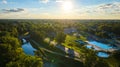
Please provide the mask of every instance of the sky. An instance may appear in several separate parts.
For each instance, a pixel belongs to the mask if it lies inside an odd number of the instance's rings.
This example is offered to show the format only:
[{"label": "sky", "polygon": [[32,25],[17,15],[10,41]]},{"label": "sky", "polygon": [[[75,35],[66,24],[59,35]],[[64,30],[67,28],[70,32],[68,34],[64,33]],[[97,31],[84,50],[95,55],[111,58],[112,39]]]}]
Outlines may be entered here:
[{"label": "sky", "polygon": [[120,19],[120,0],[0,0],[0,19]]}]

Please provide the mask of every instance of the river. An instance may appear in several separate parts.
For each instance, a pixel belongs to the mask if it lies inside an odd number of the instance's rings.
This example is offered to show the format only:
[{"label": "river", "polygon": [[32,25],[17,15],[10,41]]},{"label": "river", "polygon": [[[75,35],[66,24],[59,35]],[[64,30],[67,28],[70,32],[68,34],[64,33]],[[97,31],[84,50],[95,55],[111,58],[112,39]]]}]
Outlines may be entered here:
[{"label": "river", "polygon": [[37,50],[31,46],[30,42],[28,42],[24,39],[22,39],[23,43],[22,47],[24,52],[25,52],[25,54],[34,56],[32,55],[34,55],[34,51]]}]

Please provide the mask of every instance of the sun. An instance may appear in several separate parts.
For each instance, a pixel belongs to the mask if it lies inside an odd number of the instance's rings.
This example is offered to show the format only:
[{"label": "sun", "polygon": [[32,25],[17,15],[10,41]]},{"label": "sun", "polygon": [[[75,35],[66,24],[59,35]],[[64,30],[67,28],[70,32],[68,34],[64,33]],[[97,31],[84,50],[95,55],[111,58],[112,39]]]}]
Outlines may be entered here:
[{"label": "sun", "polygon": [[68,1],[64,2],[62,4],[62,9],[66,12],[68,12],[72,10],[73,9],[73,5],[72,2]]}]

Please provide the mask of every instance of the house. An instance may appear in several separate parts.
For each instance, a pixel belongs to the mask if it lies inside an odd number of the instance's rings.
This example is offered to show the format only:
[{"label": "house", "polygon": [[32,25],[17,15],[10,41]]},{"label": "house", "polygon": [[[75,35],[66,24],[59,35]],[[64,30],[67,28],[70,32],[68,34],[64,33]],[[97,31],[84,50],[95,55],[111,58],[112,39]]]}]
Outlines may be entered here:
[{"label": "house", "polygon": [[67,28],[65,29],[64,30],[65,35],[66,34],[70,34],[78,31],[74,28]]}]

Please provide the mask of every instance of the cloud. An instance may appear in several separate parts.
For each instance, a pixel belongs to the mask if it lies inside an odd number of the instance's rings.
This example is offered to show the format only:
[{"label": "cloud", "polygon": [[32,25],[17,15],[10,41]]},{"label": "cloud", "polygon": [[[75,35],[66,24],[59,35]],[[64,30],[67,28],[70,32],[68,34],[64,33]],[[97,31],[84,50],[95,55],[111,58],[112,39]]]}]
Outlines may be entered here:
[{"label": "cloud", "polygon": [[0,13],[0,19],[22,19],[20,18],[24,19],[28,17],[29,13],[28,9],[26,8],[22,9],[24,8],[16,8],[12,9],[2,9],[2,11]]},{"label": "cloud", "polygon": [[98,6],[100,9],[109,9],[118,8],[120,6],[118,4],[120,3],[108,3],[110,4],[105,4]]},{"label": "cloud", "polygon": [[38,0],[43,3],[48,3],[50,1],[48,0]]},{"label": "cloud", "polygon": [[120,14],[120,2],[116,2],[114,3],[104,4],[100,5],[97,7],[99,11],[103,11],[104,13],[111,14]]},{"label": "cloud", "polygon": [[3,5],[4,4],[7,4],[7,1],[6,0],[2,0]]},{"label": "cloud", "polygon": [[102,4],[91,6],[84,7],[80,9],[79,10],[80,13],[84,13],[92,15],[114,15],[112,14],[116,15],[120,15],[120,2],[114,2],[112,3]]},{"label": "cloud", "polygon": [[62,2],[71,1],[75,1],[73,0],[55,0],[55,2],[61,3]]},{"label": "cloud", "polygon": [[77,7],[71,11],[75,14],[72,14],[71,12],[71,14],[76,16],[77,18],[77,16],[81,18],[87,18],[87,19],[91,18],[95,18],[98,19],[96,18],[107,19],[119,19],[120,15],[120,2],[114,2],[112,3],[107,3],[95,5],[87,6],[82,6],[82,5],[78,7]]},{"label": "cloud", "polygon": [[1,10],[5,13],[17,12],[21,12],[26,10],[22,8],[16,8],[14,9],[3,9]]},{"label": "cloud", "polygon": [[56,0],[56,2],[64,2],[64,0]]}]

